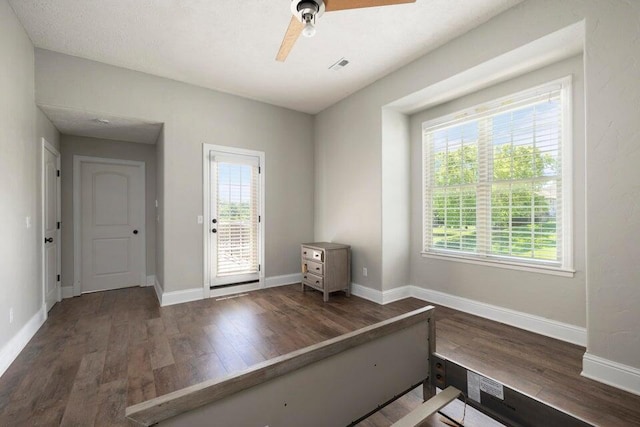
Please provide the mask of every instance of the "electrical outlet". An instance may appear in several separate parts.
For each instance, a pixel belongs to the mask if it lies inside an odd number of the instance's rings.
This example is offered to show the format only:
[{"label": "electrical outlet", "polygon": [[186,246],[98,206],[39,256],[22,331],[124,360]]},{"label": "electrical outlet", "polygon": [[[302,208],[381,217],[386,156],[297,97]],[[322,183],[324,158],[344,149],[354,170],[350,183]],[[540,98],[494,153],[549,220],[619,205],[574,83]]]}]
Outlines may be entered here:
[{"label": "electrical outlet", "polygon": [[12,324],[14,319],[14,309],[12,308],[10,308],[9,313],[9,320],[10,324]]},{"label": "electrical outlet", "polygon": [[30,216],[26,216],[25,219],[25,224],[27,229],[30,229],[32,225],[31,217]]},{"label": "electrical outlet", "polygon": [[155,200],[155,207],[158,208],[159,207],[158,200]]},{"label": "electrical outlet", "polygon": [[200,215],[198,216],[197,217],[197,223],[199,224],[203,224],[203,217],[204,216]]},{"label": "electrical outlet", "polygon": [[367,277],[368,273],[368,271],[366,267],[363,267],[362,272],[363,276],[366,277]]}]

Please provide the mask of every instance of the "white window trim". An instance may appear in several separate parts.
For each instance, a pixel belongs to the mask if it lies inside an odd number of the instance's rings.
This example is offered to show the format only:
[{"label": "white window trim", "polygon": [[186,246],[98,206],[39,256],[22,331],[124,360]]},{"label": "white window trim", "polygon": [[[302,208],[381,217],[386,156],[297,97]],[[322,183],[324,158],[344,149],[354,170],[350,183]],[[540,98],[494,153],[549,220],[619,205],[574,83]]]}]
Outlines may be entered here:
[{"label": "white window trim", "polygon": [[[574,277],[573,229],[573,117],[572,76],[571,75],[528,89],[431,120],[422,123],[422,149],[421,153],[422,187],[422,249],[421,253],[422,257],[509,269],[569,277]],[[545,261],[512,259],[508,257],[490,256],[479,254],[467,254],[458,251],[436,250],[425,251],[424,244],[426,237],[426,229],[425,225],[426,205],[424,198],[426,187],[424,129],[444,124],[468,115],[469,119],[488,104],[507,103],[511,100],[527,93],[533,93],[554,85],[561,85],[562,113],[562,174],[561,172],[563,205],[561,224],[563,232],[561,241],[562,257],[562,265],[545,263]]]}]

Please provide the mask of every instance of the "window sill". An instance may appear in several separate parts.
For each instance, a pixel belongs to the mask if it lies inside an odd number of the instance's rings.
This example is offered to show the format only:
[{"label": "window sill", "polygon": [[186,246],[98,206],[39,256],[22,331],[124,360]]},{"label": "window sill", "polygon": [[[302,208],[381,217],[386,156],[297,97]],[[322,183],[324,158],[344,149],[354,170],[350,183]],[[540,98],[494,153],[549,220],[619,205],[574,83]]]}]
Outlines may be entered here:
[{"label": "window sill", "polygon": [[423,258],[427,258],[438,259],[448,261],[461,262],[478,265],[523,271],[567,277],[573,278],[575,274],[575,270],[543,265],[536,265],[492,259],[481,259],[468,257],[461,255],[436,252],[422,252],[421,254]]}]

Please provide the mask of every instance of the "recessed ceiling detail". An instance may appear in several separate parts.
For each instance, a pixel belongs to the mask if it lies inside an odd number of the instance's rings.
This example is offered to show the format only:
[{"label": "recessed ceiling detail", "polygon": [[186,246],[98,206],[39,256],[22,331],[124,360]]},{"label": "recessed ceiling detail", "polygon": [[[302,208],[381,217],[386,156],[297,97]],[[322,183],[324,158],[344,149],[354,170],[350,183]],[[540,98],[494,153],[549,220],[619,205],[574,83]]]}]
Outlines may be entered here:
[{"label": "recessed ceiling detail", "polygon": [[[282,34],[291,21],[290,0],[183,0],[179,2],[167,0],[152,1],[110,0],[9,0],[32,41],[38,47],[218,90],[309,113],[316,113],[452,39],[463,34],[516,4],[521,0],[418,0],[414,3],[327,13],[316,22],[317,34],[312,38],[300,37],[285,63],[274,61],[274,55],[282,41]],[[349,72],[337,74],[326,68],[342,55],[350,59]],[[309,80],[320,90],[309,91]]]}]

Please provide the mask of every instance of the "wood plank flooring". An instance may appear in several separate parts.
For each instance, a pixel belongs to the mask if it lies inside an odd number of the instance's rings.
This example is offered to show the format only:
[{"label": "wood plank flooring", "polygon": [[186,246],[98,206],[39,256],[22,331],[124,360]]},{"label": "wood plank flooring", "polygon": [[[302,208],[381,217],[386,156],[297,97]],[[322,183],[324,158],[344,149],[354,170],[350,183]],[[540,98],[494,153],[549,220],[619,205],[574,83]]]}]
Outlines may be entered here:
[{"label": "wood plank flooring", "polygon": [[[91,294],[63,301],[52,309],[46,322],[0,380],[0,426],[44,425],[125,426],[124,409],[128,406],[209,379],[215,379],[273,357],[293,351],[426,305],[423,301],[409,299],[382,306],[355,297],[347,298],[337,293],[325,304],[319,292],[300,292],[299,284],[249,293],[244,296],[217,301],[213,299],[159,308],[153,288],[135,288]],[[446,308],[437,308],[437,350],[441,354],[599,425],[640,425],[640,398],[579,376],[583,348],[564,343]],[[421,401],[411,394],[363,422],[366,426],[385,425],[398,419]]]}]

